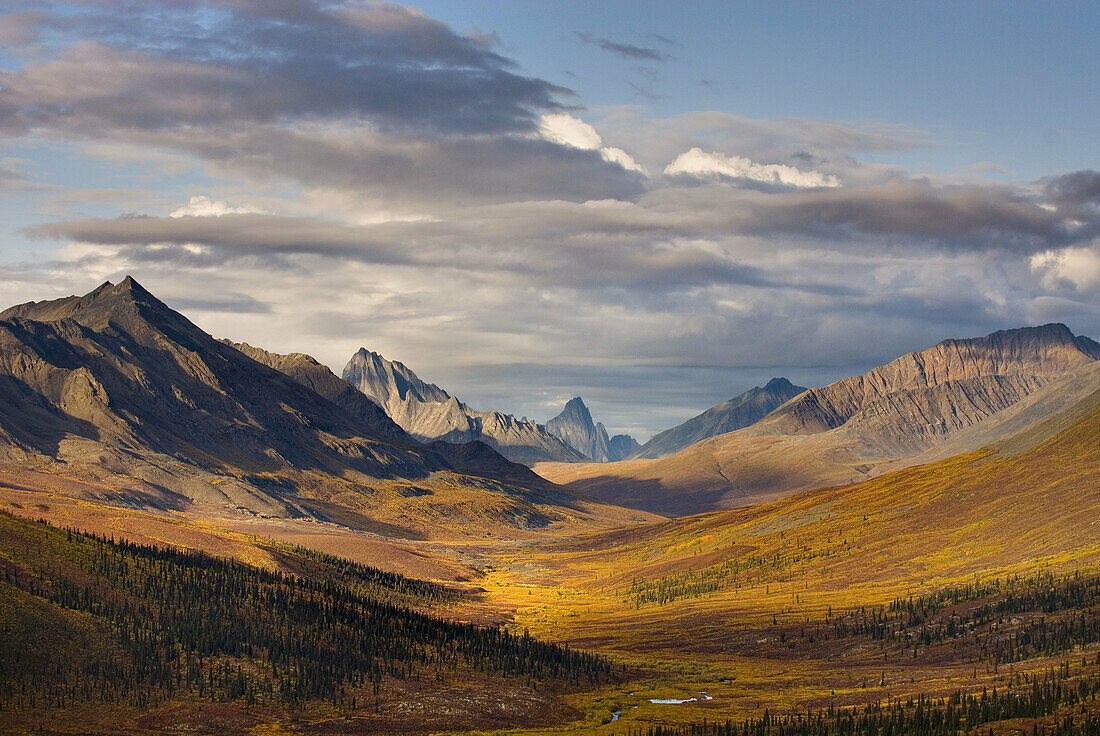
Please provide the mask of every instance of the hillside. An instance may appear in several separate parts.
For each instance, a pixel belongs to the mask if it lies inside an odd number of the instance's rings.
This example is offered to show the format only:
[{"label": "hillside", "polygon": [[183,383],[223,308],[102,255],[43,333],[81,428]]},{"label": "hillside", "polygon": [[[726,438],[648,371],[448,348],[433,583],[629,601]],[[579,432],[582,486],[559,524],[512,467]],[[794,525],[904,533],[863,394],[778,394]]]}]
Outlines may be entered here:
[{"label": "hillside", "polygon": [[[621,714],[621,734],[652,726],[760,718],[764,713],[801,714],[851,707],[858,717],[868,704],[911,701],[893,724],[894,733],[924,733],[919,725],[901,727],[917,699],[988,697],[992,691],[1024,697],[1053,669],[1071,687],[1085,677],[1090,692],[1100,671],[1100,544],[1095,510],[1100,507],[1100,381],[1093,380],[1091,391],[1043,420],[977,451],[889,473],[854,485],[813,490],[752,508],[713,512],[499,553],[495,572],[481,584],[493,595],[522,605],[516,622],[541,636],[550,632],[583,646],[637,663],[663,662],[669,671],[664,681],[644,681],[608,694],[601,703]],[[978,724],[1006,720],[994,733],[1026,733],[1052,713],[1081,715],[1074,700],[1048,699],[1049,708],[1017,709],[1017,716],[972,714],[964,733]],[[797,722],[786,732],[773,723],[759,733],[800,733]],[[842,725],[813,733],[846,733]]]},{"label": "hillside", "polygon": [[[540,530],[556,523],[600,524],[605,511],[541,480],[480,444],[424,446],[412,441],[374,405],[338,387],[332,375],[305,355],[288,359],[294,378],[253,359],[228,344],[216,341],[129,278],[117,285],[106,283],[87,295],[16,306],[0,314],[0,397],[6,409],[0,416],[0,460],[100,483],[112,489],[102,503],[196,513],[221,512],[279,518],[306,517],[366,530],[384,530],[390,536],[420,537],[430,530],[484,535],[485,529]],[[346,409],[315,392],[311,386],[329,391]]]},{"label": "hillside", "polygon": [[[250,728],[295,717],[321,732],[348,729],[362,733],[400,728],[403,732],[506,725],[521,719],[534,724],[551,723],[574,715],[554,694],[611,680],[609,661],[498,629],[445,621],[418,611],[460,593],[296,548],[277,551],[292,574],[261,569],[199,553],[122,543],[64,530],[0,513],[0,719],[4,732],[30,730],[45,719],[55,728],[134,733],[192,732],[249,733]],[[478,684],[478,693],[462,691],[469,682]]]},{"label": "hillside", "polygon": [[[812,488],[854,482],[915,462],[917,458],[952,440],[953,454],[975,449],[1000,437],[993,433],[961,431],[981,425],[1031,395],[1093,365],[1100,356],[1100,345],[1087,338],[1074,336],[1063,324],[998,332],[982,338],[945,341],[922,352],[910,353],[867,373],[804,392],[747,428],[701,441],[673,455],[657,460],[635,460],[613,465],[539,465],[534,469],[546,478],[611,502],[667,514],[682,514],[748,505]],[[1026,417],[1029,422],[1042,421],[1058,402],[1042,402]]]}]

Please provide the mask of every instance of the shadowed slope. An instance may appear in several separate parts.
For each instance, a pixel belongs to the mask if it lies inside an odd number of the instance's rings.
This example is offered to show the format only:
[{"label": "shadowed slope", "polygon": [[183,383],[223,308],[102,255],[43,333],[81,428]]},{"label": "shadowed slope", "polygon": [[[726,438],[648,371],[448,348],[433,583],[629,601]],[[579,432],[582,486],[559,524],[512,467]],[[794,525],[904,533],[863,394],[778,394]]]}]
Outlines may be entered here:
[{"label": "shadowed slope", "polygon": [[[6,444],[0,448],[0,458],[106,483],[120,489],[112,503],[178,509],[203,504],[262,516],[307,516],[412,539],[444,529],[448,534],[484,534],[484,529],[537,530],[559,522],[597,523],[591,505],[508,462],[485,447],[424,446],[414,442],[367,400],[342,390],[329,371],[304,355],[287,360],[297,380],[211,337],[129,278],[117,285],[105,284],[86,296],[20,305],[0,314],[0,396],[6,404],[0,422]],[[310,388],[333,389],[345,409]]]},{"label": "shadowed slope", "polygon": [[635,453],[634,457],[641,459],[655,459],[667,456],[707,438],[735,431],[753,424],[789,400],[808,390],[803,387],[793,385],[785,378],[773,378],[763,387],[757,386],[692,418],[677,426],[657,434]]}]

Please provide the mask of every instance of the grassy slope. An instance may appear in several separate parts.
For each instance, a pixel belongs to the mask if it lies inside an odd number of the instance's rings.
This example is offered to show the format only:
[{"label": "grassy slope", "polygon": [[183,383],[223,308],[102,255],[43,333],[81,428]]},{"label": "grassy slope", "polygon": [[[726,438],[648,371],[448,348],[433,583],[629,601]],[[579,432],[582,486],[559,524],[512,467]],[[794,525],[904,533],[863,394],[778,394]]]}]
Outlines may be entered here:
[{"label": "grassy slope", "polygon": [[[860,640],[792,649],[779,638],[853,607],[886,604],[897,598],[1011,573],[1093,571],[1100,568],[1100,391],[1071,409],[1072,425],[1057,419],[996,447],[885,475],[858,485],[814,491],[751,509],[713,513],[502,554],[484,585],[491,595],[518,607],[517,622],[534,633],[606,652],[637,665],[654,667],[664,673],[631,687],[635,695],[609,690],[602,701],[587,701],[595,717],[609,713],[613,703],[641,704],[639,709],[628,708],[612,729],[647,723],[758,714],[762,708],[810,707],[823,702],[865,702],[876,697],[992,685],[1004,676],[966,659],[933,653],[909,662],[906,655]],[[667,602],[637,605],[630,592],[633,582],[703,581],[731,559],[746,565],[735,584],[722,577],[718,590]],[[675,706],[649,705],[650,692],[686,697],[704,688],[715,700]],[[1019,669],[1050,663],[1040,659]]]}]

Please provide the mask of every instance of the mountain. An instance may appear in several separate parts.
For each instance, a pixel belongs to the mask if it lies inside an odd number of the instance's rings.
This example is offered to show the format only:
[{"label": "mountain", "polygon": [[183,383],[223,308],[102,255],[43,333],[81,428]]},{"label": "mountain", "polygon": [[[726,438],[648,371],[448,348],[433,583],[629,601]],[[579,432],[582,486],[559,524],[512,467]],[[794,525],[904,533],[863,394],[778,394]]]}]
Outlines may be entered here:
[{"label": "mountain", "polygon": [[608,441],[608,450],[610,458],[614,461],[622,460],[633,457],[641,450],[641,446],[633,436],[625,434],[612,435]]},{"label": "mountain", "polygon": [[[721,650],[745,657],[772,655],[790,663],[807,651],[829,665],[806,678],[826,676],[846,657],[870,665],[873,656],[893,667],[897,681],[911,687],[904,663],[918,661],[912,672],[920,683],[919,668],[944,664],[963,638],[990,635],[1018,638],[1013,626],[1060,619],[1053,605],[1041,610],[1055,588],[1051,576],[1081,580],[1097,574],[1100,557],[1096,522],[1100,499],[1100,362],[1094,362],[1034,394],[1050,393],[1027,407],[1069,395],[1052,414],[1012,429],[1010,418],[1000,439],[965,453],[890,472],[854,485],[813,489],[770,503],[689,516],[606,533],[509,558],[514,567],[538,570],[549,589],[599,570],[586,592],[634,598],[630,619],[613,606],[580,620],[560,618],[554,633],[564,638],[587,636],[622,648],[637,640],[631,626],[644,619],[649,651],[666,657],[690,647],[702,660]],[[1033,588],[1035,614],[992,615],[978,628],[964,626],[938,644],[917,634],[931,631],[928,615],[911,616],[921,605],[898,608],[889,604],[936,595],[948,587],[960,595],[940,597],[946,619],[987,605],[1002,583],[1010,590]],[[877,606],[897,618],[878,629],[868,614],[860,641],[852,631],[841,633],[825,622],[857,618]],[[1096,594],[1070,615],[1095,618]],[[1031,649],[1031,657],[1052,656],[1047,640]],[[879,647],[883,633],[897,645],[886,658]],[[830,636],[807,639],[820,622]],[[1077,651],[1072,641],[1059,649],[1067,656]],[[722,621],[721,638],[715,633],[716,621]]]},{"label": "mountain", "polygon": [[[755,504],[812,488],[851,483],[917,462],[948,442],[953,453],[966,452],[1003,437],[996,429],[1001,413],[1040,391],[1065,391],[1064,379],[1086,371],[1100,358],[1100,345],[1088,338],[1075,336],[1065,325],[1055,324],[997,332],[981,338],[944,341],[924,351],[910,353],[861,375],[848,378],[800,394],[749,427],[703,440],[666,458],[634,460],[614,465],[535,466],[542,476],[616,503],[673,515]],[[1032,410],[1004,429],[1042,421],[1062,402],[1051,398],[1034,404]],[[992,419],[991,432],[974,430]]]},{"label": "mountain", "polygon": [[628,435],[620,435],[610,438],[603,423],[594,423],[590,411],[580,397],[574,397],[566,403],[563,411],[546,423],[546,430],[591,460],[601,463],[619,461],[631,456],[638,448],[637,442]]},{"label": "mountain", "polygon": [[512,461],[526,463],[543,461],[584,462],[587,458],[536,423],[498,412],[474,410],[436,385],[424,382],[404,364],[387,360],[377,353],[361,348],[349,361],[343,371],[343,379],[384,409],[391,418],[414,438],[423,441],[439,440],[455,443],[482,441]]},{"label": "mountain", "polygon": [[218,510],[262,516],[312,518],[394,536],[420,537],[434,529],[461,534],[463,519],[477,535],[486,528],[537,529],[562,521],[589,523],[603,511],[504,459],[483,444],[425,446],[413,441],[376,406],[346,389],[333,374],[307,356],[280,356],[277,370],[211,337],[128,277],[119,284],[106,283],[87,295],[19,305],[0,314],[0,460],[99,483],[110,490],[98,503],[193,512]]},{"label": "mountain", "polygon": [[410,443],[412,439],[400,426],[396,424],[378,404],[372,401],[350,384],[337,376],[327,367],[311,356],[301,353],[277,354],[243,343],[236,343],[224,338],[223,343],[230,345],[254,360],[283,373],[339,406],[377,434],[394,440]]},{"label": "mountain", "polygon": [[841,380],[819,389],[811,389],[754,427],[755,434],[810,434],[844,427],[872,439],[877,445],[896,453],[926,448],[940,437],[969,426],[1012,405],[1041,386],[1100,358],[1100,344],[1088,338],[1075,336],[1064,324],[1049,324],[1045,326],[999,331],[977,339],[944,341],[924,351],[912,352],[862,375]]},{"label": "mountain", "polygon": [[788,379],[779,377],[771,379],[764,387],[757,386],[721,404],[715,406],[677,426],[657,434],[638,450],[633,457],[654,459],[668,456],[704,439],[750,426],[787,401],[804,392],[806,388],[793,385]]}]

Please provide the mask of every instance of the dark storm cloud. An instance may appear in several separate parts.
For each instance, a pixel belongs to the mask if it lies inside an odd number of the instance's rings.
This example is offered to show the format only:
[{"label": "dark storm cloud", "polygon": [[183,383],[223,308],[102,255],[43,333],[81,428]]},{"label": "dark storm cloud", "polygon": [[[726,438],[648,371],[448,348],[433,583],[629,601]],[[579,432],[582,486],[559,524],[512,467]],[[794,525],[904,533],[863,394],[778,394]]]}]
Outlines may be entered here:
[{"label": "dark storm cloud", "polygon": [[60,5],[9,24],[13,34],[38,35],[40,51],[15,71],[0,71],[0,132],[179,151],[259,179],[285,178],[312,186],[383,192],[388,200],[402,203],[513,198],[582,199],[638,196],[643,178],[590,152],[539,140],[536,127],[541,114],[564,109],[558,100],[570,91],[516,72],[512,61],[490,50],[483,37],[462,35],[413,9],[385,4],[329,4],[310,0],[193,2],[167,0],[157,3]]},{"label": "dark storm cloud", "polygon": [[1049,201],[1061,205],[1079,206],[1086,205],[1100,205],[1100,172],[1092,170],[1083,170],[1045,179],[1044,184],[1044,192]]},{"label": "dark storm cloud", "polygon": [[481,133],[531,130],[540,111],[559,109],[555,96],[569,91],[513,72],[512,63],[475,40],[452,32],[448,27],[413,10],[391,5],[336,7],[302,0],[298,2],[105,4],[57,21],[62,30],[46,34],[55,53],[7,75],[0,93],[0,125],[10,131],[61,127],[90,136],[116,128],[141,130],[270,122],[300,117],[361,118],[383,127]]},{"label": "dark storm cloud", "polygon": [[169,300],[170,306],[182,312],[194,311],[215,312],[235,314],[267,314],[272,311],[271,305],[245,294],[229,293],[219,293],[216,297],[206,298],[197,297],[177,298]]},{"label": "dark storm cloud", "polygon": [[478,202],[485,200],[563,199],[577,201],[608,198],[632,198],[642,193],[644,176],[603,160],[597,152],[557,145],[541,139],[513,136],[462,136],[431,139],[413,135],[372,131],[304,127],[293,130],[278,126],[261,126],[214,136],[187,130],[139,138],[151,145],[166,145],[189,152],[227,168],[258,178],[282,177],[316,187],[345,189],[402,203]]},{"label": "dark storm cloud", "polygon": [[274,267],[294,256],[313,256],[366,264],[454,270],[489,279],[502,279],[517,288],[554,286],[586,290],[616,289],[650,295],[720,283],[834,296],[853,293],[848,287],[816,282],[794,274],[780,275],[744,262],[718,249],[690,241],[655,239],[658,230],[638,226],[612,227],[610,222],[600,225],[598,212],[586,218],[585,206],[570,211],[542,212],[539,234],[524,233],[531,224],[524,212],[504,213],[488,210],[466,222],[393,222],[367,226],[348,225],[319,219],[256,214],[231,214],[218,217],[131,217],[73,220],[35,227],[27,234],[106,246],[123,247],[123,256],[136,262],[175,263],[184,267],[201,268],[257,260]]},{"label": "dark storm cloud", "polygon": [[587,45],[595,45],[608,52],[625,59],[651,61],[659,62],[672,58],[655,48],[615,42],[605,38],[595,37],[590,34],[578,31],[574,34],[581,42]]},{"label": "dark storm cloud", "polygon": [[834,239],[857,233],[869,236],[892,237],[925,242],[948,250],[991,249],[1023,253],[1073,242],[1081,237],[1063,220],[1015,191],[993,187],[936,187],[921,180],[909,180],[872,188],[842,189],[792,193],[765,204],[750,215],[746,223],[747,230],[758,233],[797,233]]},{"label": "dark storm cloud", "polygon": [[840,244],[857,249],[896,246],[905,250],[952,251],[998,251],[1022,255],[1079,242],[1095,236],[1097,221],[1080,222],[1048,209],[1021,190],[997,186],[936,186],[924,180],[900,179],[874,186],[844,187],[806,191],[752,191],[724,185],[672,188],[650,193],[641,202],[648,207],[683,213],[694,209],[698,227],[768,237],[797,237]]}]

